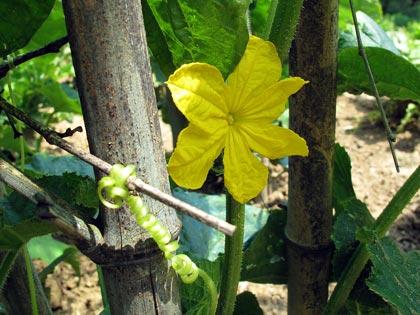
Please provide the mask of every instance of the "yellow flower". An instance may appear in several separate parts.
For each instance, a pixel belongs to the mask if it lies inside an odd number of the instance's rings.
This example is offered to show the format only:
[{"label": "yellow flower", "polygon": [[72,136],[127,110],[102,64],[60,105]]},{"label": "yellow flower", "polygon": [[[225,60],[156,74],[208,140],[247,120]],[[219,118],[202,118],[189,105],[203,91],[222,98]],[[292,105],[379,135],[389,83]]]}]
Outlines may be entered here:
[{"label": "yellow flower", "polygon": [[189,121],[189,125],[180,133],[176,147],[168,163],[168,169],[172,178],[179,186],[190,189],[197,189],[202,186],[213,163],[223,150],[224,180],[226,188],[237,201],[244,203],[257,196],[266,185],[269,171],[255,156],[251,150],[271,159],[292,155],[308,156],[308,150],[305,140],[290,130],[272,125],[273,120],[277,119],[284,110],[287,98],[296,92],[307,82],[297,76],[279,81],[281,73],[281,62],[273,44],[251,35],[241,61],[225,83],[219,70],[213,66],[203,63],[191,63],[182,66],[170,76],[167,83],[176,105]]}]

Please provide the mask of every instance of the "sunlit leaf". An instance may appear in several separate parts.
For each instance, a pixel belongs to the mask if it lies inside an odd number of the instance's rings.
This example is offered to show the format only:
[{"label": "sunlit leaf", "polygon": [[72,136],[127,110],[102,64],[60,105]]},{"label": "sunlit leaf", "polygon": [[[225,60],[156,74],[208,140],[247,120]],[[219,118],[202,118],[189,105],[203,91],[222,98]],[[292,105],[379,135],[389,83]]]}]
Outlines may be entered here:
[{"label": "sunlit leaf", "polygon": [[[376,47],[367,47],[365,49],[380,96],[387,96],[393,99],[420,101],[420,73],[418,69],[403,57],[396,55],[388,50]],[[338,59],[338,88],[339,92],[349,91],[350,92],[360,93],[364,92],[373,95],[371,85],[362,59],[359,55],[358,48],[344,48],[339,52]]]},{"label": "sunlit leaf", "polygon": [[[146,31],[148,38],[149,46],[164,72],[168,72],[171,68],[167,48],[170,50],[173,66],[178,67],[185,63],[196,61],[209,63],[217,67],[225,76],[233,70],[242,55],[248,40],[248,34],[246,26],[246,13],[250,0],[158,0],[147,0],[150,10],[146,7],[145,15],[150,24],[146,24]],[[154,15],[154,21],[150,16],[150,12]],[[160,30],[156,29],[158,24]],[[159,51],[162,46],[163,50]]]}]

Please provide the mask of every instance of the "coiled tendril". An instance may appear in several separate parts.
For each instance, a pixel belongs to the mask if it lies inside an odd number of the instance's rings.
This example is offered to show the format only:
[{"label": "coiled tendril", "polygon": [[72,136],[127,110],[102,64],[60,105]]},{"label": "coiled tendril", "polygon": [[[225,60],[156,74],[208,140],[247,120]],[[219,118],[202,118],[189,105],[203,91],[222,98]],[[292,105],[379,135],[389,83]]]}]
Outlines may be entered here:
[{"label": "coiled tendril", "polygon": [[171,241],[171,235],[167,228],[159,221],[157,217],[152,214],[139,196],[131,196],[126,184],[127,179],[131,176],[135,176],[135,165],[124,166],[120,164],[116,164],[112,166],[109,176],[103,177],[98,184],[98,193],[100,201],[107,207],[113,209],[117,209],[121,207],[125,201],[129,207],[131,212],[135,217],[137,223],[146,230],[147,230],[160,249],[163,251],[165,258],[171,262],[171,266],[180,277],[183,282],[187,284],[193,283],[197,278],[199,274],[199,269],[193,261],[185,254],[180,254],[176,255],[175,252],[179,246],[178,241]]}]

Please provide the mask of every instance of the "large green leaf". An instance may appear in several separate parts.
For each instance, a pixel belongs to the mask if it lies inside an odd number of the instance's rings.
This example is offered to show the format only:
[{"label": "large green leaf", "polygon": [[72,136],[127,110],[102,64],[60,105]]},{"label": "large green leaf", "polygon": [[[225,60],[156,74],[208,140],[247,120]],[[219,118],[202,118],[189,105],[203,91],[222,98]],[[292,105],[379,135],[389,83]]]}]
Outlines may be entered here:
[{"label": "large green leaf", "polygon": [[[154,17],[156,23],[148,16],[146,7],[146,20],[153,22],[149,25],[146,24],[146,31],[150,48],[161,66],[164,72],[169,70],[170,61],[164,59],[168,57],[166,46],[172,55],[172,62],[176,67],[192,61],[205,62],[216,66],[225,76],[232,71],[242,55],[248,40],[248,34],[246,26],[246,13],[250,0],[147,0],[150,10]],[[158,51],[162,46],[164,53]],[[155,28],[159,25],[161,32]],[[166,45],[162,40],[165,39]]]},{"label": "large green leaf", "polygon": [[55,1],[54,7],[52,8],[51,12],[48,17],[34,35],[31,39],[29,43],[23,49],[23,51],[30,51],[42,47],[51,42],[55,40],[65,36],[67,32],[63,10],[61,1]]},{"label": "large green leaf", "polygon": [[[360,11],[356,13],[358,21],[360,32],[362,42],[364,47],[380,47],[388,50],[398,55],[400,55],[399,51],[394,44],[392,40],[387,34],[374,20],[364,13]],[[339,45],[340,48],[353,47],[358,47],[355,31],[353,27],[350,31],[343,32],[340,34]]]},{"label": "large green leaf", "polygon": [[52,156],[39,153],[34,155],[30,163],[26,165],[25,172],[35,180],[40,186],[64,200],[71,206],[79,212],[77,213],[86,219],[96,215],[99,204],[96,183],[93,177],[93,172],[92,167],[83,161],[73,156]]},{"label": "large green leaf", "polygon": [[372,273],[367,282],[369,288],[378,294],[389,303],[396,307],[401,315],[413,315],[420,314],[420,301],[419,297],[420,287],[420,251],[413,251],[406,254],[401,253],[401,252],[394,242],[387,238],[385,238],[368,245],[368,248],[373,265]]},{"label": "large green leaf", "polygon": [[286,211],[282,210],[272,210],[265,226],[253,236],[244,252],[241,276],[241,281],[248,281],[260,283],[270,283],[281,284],[287,282],[287,266],[285,256],[284,229],[286,222]]},{"label": "large green leaf", "polygon": [[[152,57],[154,57],[157,62],[160,69],[166,77],[167,77],[176,70],[175,66],[173,62],[171,52],[168,46],[165,35],[159,25],[149,5],[148,1],[142,1],[142,7],[144,22],[147,33],[147,40],[148,46],[152,53]],[[152,70],[157,67],[152,63]],[[152,71],[155,73],[158,71]]]},{"label": "large green leaf", "polygon": [[74,173],[79,176],[86,177],[94,178],[94,174],[92,166],[74,156],[55,156],[42,153],[37,153],[33,155],[31,160],[25,167],[25,171],[32,171],[31,175],[34,177],[51,176],[59,176],[65,173]]},{"label": "large green leaf", "polygon": [[[420,73],[418,69],[402,57],[394,54],[386,49],[374,47],[365,48],[380,96],[387,96],[393,99],[420,101]],[[362,58],[358,55],[358,48],[344,48],[339,52],[338,59],[338,88],[339,92],[349,91],[359,93],[364,92],[373,95],[371,85],[366,72]]]},{"label": "large green leaf", "polygon": [[72,89],[68,86],[64,84],[60,84],[54,81],[49,81],[40,88],[39,91],[46,99],[49,104],[54,108],[56,112],[64,112],[73,113],[81,115],[82,114],[81,107],[78,95],[76,91]]},{"label": "large green leaf", "polygon": [[[362,11],[372,17],[375,21],[380,21],[382,17],[382,6],[380,0],[353,0],[353,4],[356,11]],[[352,16],[348,0],[339,0],[339,25],[340,29],[345,29],[348,24],[353,24]]]},{"label": "large green leaf", "polygon": [[41,1],[37,0],[1,0],[0,5],[0,57],[4,57],[13,52],[25,46],[29,41],[48,16],[54,4],[55,0],[45,0]]},{"label": "large green leaf", "polygon": [[[198,257],[212,261],[217,259],[218,255],[224,253],[224,235],[221,233],[186,215],[180,214],[183,226],[180,238],[181,246],[181,251],[194,255]],[[173,192],[174,196],[195,206],[203,210],[212,215],[224,220],[226,212],[225,203],[225,195],[208,195],[200,193],[185,191],[179,188],[175,188]],[[267,211],[253,206],[246,205],[245,235],[244,240],[245,242],[266,223],[268,215]]]}]

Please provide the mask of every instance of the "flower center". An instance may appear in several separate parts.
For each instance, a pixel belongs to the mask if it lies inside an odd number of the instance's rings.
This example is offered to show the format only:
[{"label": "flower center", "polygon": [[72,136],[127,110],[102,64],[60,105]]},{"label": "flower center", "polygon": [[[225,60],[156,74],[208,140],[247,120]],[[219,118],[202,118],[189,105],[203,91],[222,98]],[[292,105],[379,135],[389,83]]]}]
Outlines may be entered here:
[{"label": "flower center", "polygon": [[235,120],[234,121],[234,116],[230,113],[229,112],[227,119],[229,125],[233,125]]}]

